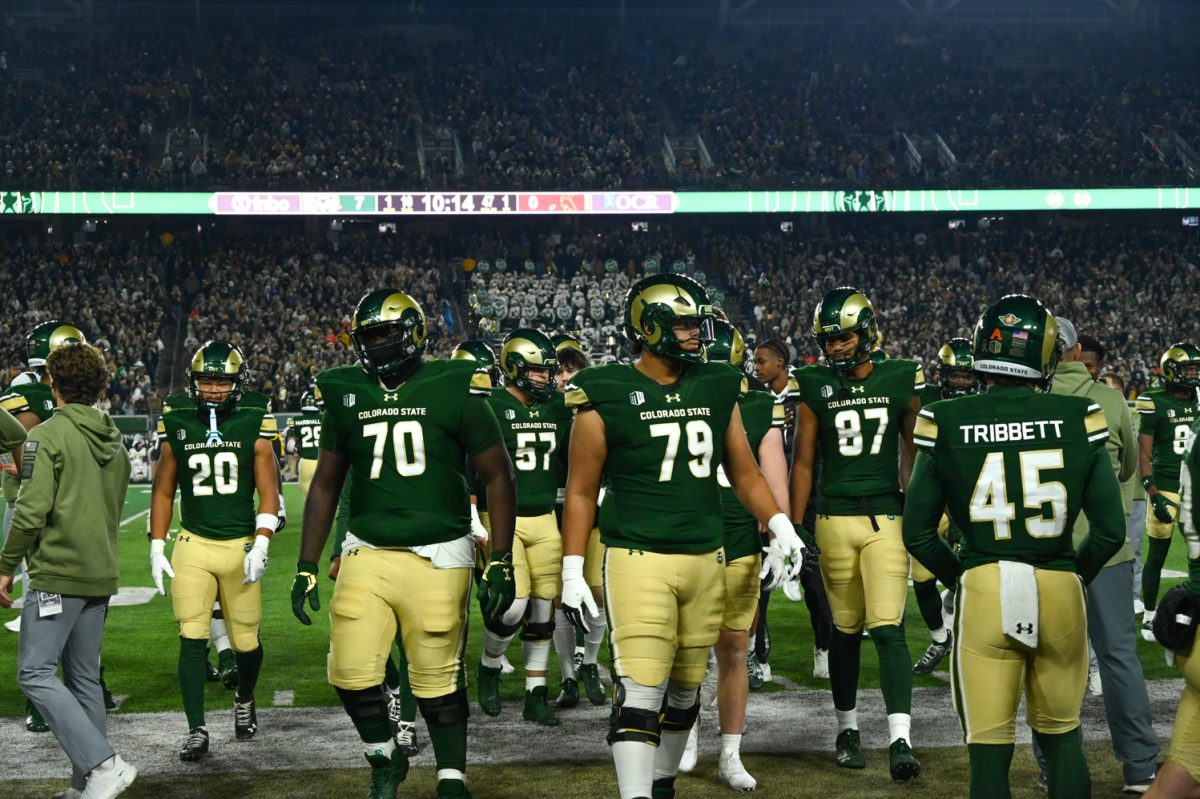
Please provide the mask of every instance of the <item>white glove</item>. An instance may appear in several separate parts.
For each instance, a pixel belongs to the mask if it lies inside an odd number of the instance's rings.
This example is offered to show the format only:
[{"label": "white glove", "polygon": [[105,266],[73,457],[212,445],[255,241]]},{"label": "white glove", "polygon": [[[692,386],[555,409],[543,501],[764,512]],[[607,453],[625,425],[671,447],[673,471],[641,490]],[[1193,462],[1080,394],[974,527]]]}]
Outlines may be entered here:
[{"label": "white glove", "polygon": [[762,590],[770,592],[776,590],[785,580],[787,572],[786,552],[772,539],[770,544],[762,549],[763,555],[759,579],[765,581],[762,586]]},{"label": "white glove", "polygon": [[479,543],[486,544],[489,539],[488,529],[482,523],[478,510],[477,505],[471,503],[471,535]]},{"label": "white glove", "polygon": [[593,617],[599,613],[590,588],[583,576],[584,556],[564,556],[562,568],[562,607],[565,615],[571,623],[585,633],[589,632],[585,612]]},{"label": "white glove", "polygon": [[159,594],[165,596],[166,592],[164,586],[163,577],[164,573],[173,579],[175,576],[169,560],[165,554],[165,540],[159,539],[153,539],[150,543],[150,562],[153,580]]},{"label": "white glove", "polygon": [[243,565],[245,577],[243,581],[243,585],[255,583],[261,579],[267,566],[270,538],[262,535],[256,535],[254,544],[244,558]]},{"label": "white glove", "polygon": [[[764,561],[760,579],[765,578],[768,573],[774,573],[775,577],[766,588],[773,591],[785,579],[794,579],[799,573],[803,564],[805,546],[795,531],[794,526],[785,513],[778,513],[768,521],[767,526],[772,536],[770,545],[764,548]],[[791,563],[787,569],[780,568],[773,572],[773,567],[781,565],[784,557]]]}]

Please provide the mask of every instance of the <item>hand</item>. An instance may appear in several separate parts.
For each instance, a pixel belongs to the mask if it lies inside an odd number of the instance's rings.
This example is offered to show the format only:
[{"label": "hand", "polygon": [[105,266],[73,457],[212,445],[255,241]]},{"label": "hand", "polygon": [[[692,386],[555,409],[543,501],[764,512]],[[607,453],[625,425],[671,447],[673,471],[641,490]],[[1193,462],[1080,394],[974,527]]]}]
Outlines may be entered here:
[{"label": "hand", "polygon": [[13,603],[10,593],[13,589],[14,579],[13,575],[0,575],[0,606],[6,608],[10,608]]},{"label": "hand", "polygon": [[489,539],[489,534],[487,529],[483,524],[476,505],[471,504],[471,534],[477,547],[485,545]]},{"label": "hand", "polygon": [[243,562],[244,576],[243,585],[248,585],[257,582],[262,578],[268,563],[268,550],[270,538],[263,535],[256,535],[255,542],[244,558]]},{"label": "hand", "polygon": [[168,559],[165,554],[165,539],[153,539],[150,545],[150,562],[153,580],[158,593],[162,596],[166,595],[163,579],[164,574],[174,579],[175,575]]},{"label": "hand", "polygon": [[317,577],[318,567],[313,563],[301,561],[298,565],[291,592],[292,607],[293,613],[300,622],[305,625],[311,625],[311,619],[304,610],[305,599],[307,598],[310,609],[315,611],[320,609],[319,593],[317,583]]},{"label": "hand", "polygon": [[335,582],[340,571],[341,560],[341,556],[337,556],[333,558],[332,557],[329,574],[329,579]]},{"label": "hand", "polygon": [[763,582],[761,589],[768,592],[777,589],[785,580],[787,573],[787,567],[785,561],[786,553],[774,539],[770,544],[763,548],[762,566],[758,578]]},{"label": "hand", "polygon": [[1179,505],[1171,500],[1160,492],[1151,495],[1150,499],[1155,518],[1161,523],[1166,524],[1172,523],[1175,519],[1170,510],[1171,506],[1178,509]]},{"label": "hand", "polygon": [[279,495],[279,507],[277,515],[278,520],[274,532],[279,532],[285,529],[287,520],[286,517],[286,510],[284,498],[282,492]]},{"label": "hand", "polygon": [[[771,517],[768,521],[767,525],[772,537],[770,545],[764,549],[764,567],[760,576],[765,577],[769,571],[766,563],[777,554],[774,550],[778,550],[790,563],[786,572],[779,575],[772,588],[781,583],[783,579],[792,579],[799,575],[805,559],[805,545],[795,526],[782,511]],[[799,532],[807,535],[800,526]]]},{"label": "hand", "polygon": [[588,615],[595,616],[599,612],[591,591],[583,575],[584,556],[564,556],[562,571],[562,606],[564,613],[573,626],[585,633],[589,630],[586,620],[585,609]]},{"label": "hand", "polygon": [[494,551],[481,579],[479,587],[481,607],[485,620],[499,619],[509,608],[515,599],[516,586],[511,552]]}]

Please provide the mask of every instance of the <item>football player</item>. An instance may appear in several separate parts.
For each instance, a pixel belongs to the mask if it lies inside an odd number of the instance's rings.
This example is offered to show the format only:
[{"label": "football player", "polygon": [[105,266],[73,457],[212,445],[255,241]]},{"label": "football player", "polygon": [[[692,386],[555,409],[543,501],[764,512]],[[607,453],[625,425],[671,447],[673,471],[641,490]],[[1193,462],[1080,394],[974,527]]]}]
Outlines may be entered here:
[{"label": "football player", "polygon": [[779,580],[802,565],[804,547],[787,515],[780,511],[751,451],[738,407],[741,376],[724,364],[708,364],[704,345],[712,339],[713,309],[704,289],[691,278],[670,274],[645,277],[632,285],[626,297],[623,329],[637,362],[590,367],[576,375],[565,399],[574,411],[564,518],[563,607],[569,619],[586,630],[585,613],[597,614],[583,570],[588,539],[595,525],[596,503],[602,477],[610,481],[613,512],[600,529],[606,546],[603,576],[613,656],[614,704],[609,733],[621,799],[670,799],[688,734],[699,712],[698,692],[711,648],[718,640],[725,602],[723,531],[717,469],[722,464],[738,498],[774,537],[763,566]]},{"label": "football player", "polygon": [[[942,596],[937,589],[937,579],[915,559],[910,559],[911,577],[919,611],[930,631],[931,641],[922,656],[913,667],[913,674],[931,674],[952,649],[952,636],[944,621]],[[973,395],[978,392],[978,378],[972,368],[973,358],[971,341],[958,337],[952,339],[940,348],[937,357],[937,375],[941,385],[927,383],[920,395],[922,407],[940,400]],[[945,518],[940,532],[955,541],[959,538],[958,530],[950,531],[951,522]],[[955,587],[951,583],[947,588],[952,593]]]},{"label": "football player", "polygon": [[[563,681],[557,703],[561,707],[571,708],[578,705],[580,682],[590,703],[594,705],[603,705],[608,701],[600,678],[598,661],[599,651],[607,630],[607,621],[603,600],[602,571],[604,546],[601,542],[599,528],[594,528],[589,538],[584,567],[584,576],[591,590],[598,612],[586,620],[588,629],[586,634],[571,625],[561,607],[561,597],[556,600],[554,643]],[[591,361],[575,337],[560,333],[551,339],[555,345],[558,362],[558,385],[561,392],[579,371],[591,365]],[[565,475],[564,471],[556,509],[561,529],[562,507],[565,496]],[[607,491],[602,487],[599,505],[603,506]]]},{"label": "football player", "polygon": [[495,353],[489,345],[481,340],[467,340],[457,346],[451,356],[451,360],[458,360],[473,361],[476,365],[476,369],[486,374],[490,385],[495,386],[499,385],[499,374]]},{"label": "football player", "polygon": [[[270,541],[278,526],[279,497],[278,466],[271,441],[278,433],[276,421],[261,402],[243,400],[246,366],[241,350],[227,341],[212,340],[199,347],[190,364],[187,394],[168,398],[159,421],[160,457],[152,489],[150,520],[150,567],[159,594],[165,594],[163,574],[173,578],[171,592],[173,611],[180,628],[179,679],[189,731],[178,757],[184,761],[198,761],[210,750],[204,712],[205,669],[215,601],[219,600],[237,667],[234,704],[235,738],[249,741],[258,730],[254,692],[264,656],[259,634],[262,611],[260,580],[266,568]],[[164,551],[177,486],[180,492],[180,529],[169,562]],[[258,492],[257,513],[252,501]]]},{"label": "football player", "polygon": [[815,468],[819,465],[815,531],[822,578],[829,598],[834,626],[830,656],[830,677],[837,723],[836,760],[841,768],[866,768],[858,728],[856,701],[862,631],[865,624],[879,656],[881,687],[888,716],[890,774],[895,781],[907,781],[919,775],[921,767],[910,746],[912,675],[903,624],[909,566],[901,535],[901,492],[908,475],[901,475],[901,444],[911,464],[912,430],[925,381],[921,367],[913,361],[892,358],[875,364],[870,357],[877,335],[876,315],[868,298],[854,288],[844,287],[827,292],[813,313],[813,334],[827,362],[795,371],[799,394],[791,485],[792,519],[801,520],[814,489]]},{"label": "football player", "polygon": [[[36,326],[27,336],[26,349],[28,371],[17,377],[0,398],[0,407],[12,414],[27,431],[51,417],[56,405],[45,364],[49,354],[62,345],[69,343],[86,342],[86,337],[77,327],[59,320],[51,320]],[[2,480],[6,509],[3,521],[3,536],[6,541],[20,484],[18,473],[6,472]],[[27,701],[25,724],[28,731],[37,733],[48,732],[49,728],[34,705]],[[101,671],[102,691],[106,710],[116,709],[116,703],[104,680],[103,666]],[[19,463],[19,452],[12,453],[15,462]]]},{"label": "football player", "polygon": [[321,427],[321,414],[323,410],[323,403],[315,386],[304,393],[301,400],[301,413],[292,419],[287,429],[287,438],[295,440],[299,458],[298,474],[299,484],[302,495],[306,498],[316,464]]},{"label": "football player", "polygon": [[[525,667],[525,698],[523,719],[545,726],[557,726],[559,721],[549,707],[546,680],[550,644],[555,626],[553,600],[560,594],[559,578],[562,562],[562,541],[554,511],[558,487],[566,473],[559,455],[569,439],[570,415],[556,386],[557,358],[551,339],[533,328],[516,329],[506,337],[498,360],[505,386],[493,388],[488,400],[499,422],[506,447],[514,465],[518,503],[513,544],[513,562],[516,578],[516,599],[502,618],[486,621],[482,658],[477,670],[478,703],[488,716],[500,715],[501,658],[517,630],[521,630]],[[483,494],[479,494],[480,515],[485,528],[489,525]]]},{"label": "football player", "polygon": [[1142,598],[1144,605],[1142,636],[1147,640],[1154,640],[1152,631],[1162,570],[1169,551],[1179,502],[1179,475],[1189,429],[1198,416],[1197,389],[1200,385],[1200,347],[1182,341],[1170,347],[1160,359],[1160,371],[1164,386],[1147,391],[1138,397],[1135,407],[1139,415],[1139,471],[1149,504],[1146,527],[1148,546],[1142,574]]},{"label": "football player", "polygon": [[[1168,639],[1160,642],[1172,652],[1174,664],[1184,679],[1184,687],[1175,718],[1169,754],[1158,770],[1146,795],[1148,799],[1190,799],[1200,796],[1200,658],[1195,645],[1196,626],[1200,621],[1200,506],[1195,493],[1200,482],[1200,447],[1194,446],[1200,429],[1200,422],[1194,422],[1185,449],[1180,479],[1180,500],[1179,521],[1187,546],[1188,574],[1186,581],[1169,591],[1162,601],[1164,612],[1155,627],[1160,631],[1167,627],[1170,619],[1183,616],[1185,621],[1175,633],[1184,633],[1178,646]],[[1171,613],[1166,609],[1177,599],[1179,609]]]},{"label": "football player", "polygon": [[[783,430],[785,454],[790,470],[795,432],[795,407],[799,400],[798,385],[790,372],[791,353],[788,344],[776,338],[768,338],[759,343],[754,352],[753,367],[754,376],[765,385],[784,409],[785,423]],[[802,597],[808,611],[814,639],[813,662],[813,677],[817,679],[829,679],[829,650],[831,645],[833,628],[828,599],[819,571],[815,569],[804,569],[798,581],[789,581],[784,587],[785,594],[797,601],[800,597],[796,587],[802,588]],[[760,661],[765,662],[769,651],[770,638],[765,618],[771,592],[760,592],[759,616],[749,642],[749,656],[750,688],[757,690],[764,682]],[[810,500],[803,519],[804,529],[812,531],[815,525],[815,508]]]},{"label": "football player", "polygon": [[[903,531],[907,549],[945,584],[958,584],[952,676],[953,699],[961,718],[971,766],[970,797],[1010,797],[1008,771],[1014,749],[1016,713],[1024,686],[1029,724],[1046,757],[1050,797],[1090,797],[1090,782],[1079,723],[1088,667],[1086,616],[1083,590],[1124,542],[1124,515],[1120,491],[1105,445],[1109,430],[1101,407],[1082,397],[1046,393],[1060,356],[1057,323],[1039,300],[1011,294],[986,309],[974,330],[973,367],[986,383],[986,393],[931,405],[921,411],[913,438],[920,448],[909,487]],[[958,556],[936,531],[945,508],[965,535]],[[1071,531],[1081,507],[1092,527],[1076,552]]]},{"label": "football player", "polygon": [[408,770],[408,758],[393,740],[383,686],[387,658],[398,630],[408,659],[408,674],[434,748],[439,798],[466,797],[467,687],[462,678],[469,592],[474,556],[464,461],[468,458],[486,491],[491,523],[491,559],[481,583],[485,620],[502,617],[516,593],[511,552],[515,503],[512,468],[496,419],[487,400],[489,385],[472,362],[422,360],[428,332],[423,311],[411,297],[391,288],[366,293],[355,308],[350,335],[359,365],[330,368],[316,380],[326,404],[317,467],[306,502],[299,564],[292,590],[293,612],[302,623],[311,624],[303,604],[318,610],[317,563],[321,556],[348,471],[351,480],[348,530],[330,608],[329,679],[360,736],[371,771],[371,797],[393,799]]}]

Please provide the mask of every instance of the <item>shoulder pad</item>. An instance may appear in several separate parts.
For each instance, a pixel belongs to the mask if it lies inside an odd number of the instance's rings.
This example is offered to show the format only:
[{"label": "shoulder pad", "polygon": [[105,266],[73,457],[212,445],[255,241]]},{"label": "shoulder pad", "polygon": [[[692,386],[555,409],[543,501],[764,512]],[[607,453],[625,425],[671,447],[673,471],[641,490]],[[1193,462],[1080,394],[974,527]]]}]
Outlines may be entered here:
[{"label": "shoulder pad", "polygon": [[26,397],[15,391],[0,396],[0,407],[9,412],[15,414],[29,409],[28,401]]}]

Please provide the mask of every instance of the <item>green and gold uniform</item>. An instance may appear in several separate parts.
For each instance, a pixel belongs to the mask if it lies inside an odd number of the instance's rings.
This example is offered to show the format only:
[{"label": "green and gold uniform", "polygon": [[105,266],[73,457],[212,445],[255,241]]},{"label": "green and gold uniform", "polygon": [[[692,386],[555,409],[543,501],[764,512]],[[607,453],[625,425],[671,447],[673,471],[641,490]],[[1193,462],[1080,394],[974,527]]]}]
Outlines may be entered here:
[{"label": "green and gold uniform", "polygon": [[464,476],[465,459],[482,452],[502,440],[495,416],[487,402],[486,377],[476,378],[472,361],[426,361],[398,388],[387,389],[357,366],[337,367],[318,376],[317,384],[325,403],[320,446],[348,458],[352,470],[347,477],[350,506],[346,544],[330,607],[331,643],[328,659],[329,681],[336,687],[360,691],[382,683],[387,656],[399,625],[407,654],[413,693],[419,698],[438,698],[459,689],[461,658],[465,643],[467,600],[475,551],[470,535],[469,493]]},{"label": "green and gold uniform", "polygon": [[292,418],[287,431],[287,437],[296,439],[299,460],[298,473],[299,484],[302,496],[306,497],[315,471],[321,435],[321,414],[306,412]]},{"label": "green and gold uniform", "polygon": [[814,365],[795,371],[801,401],[818,417],[817,445],[820,459],[818,485],[814,487],[817,516],[815,535],[821,554],[820,565],[836,628],[845,633],[858,633],[865,622],[869,629],[902,623],[907,592],[908,560],[901,537],[901,504],[899,467],[901,426],[912,401],[925,388],[923,371],[916,362],[897,359],[875,364],[865,380],[846,381],[830,366]]},{"label": "green and gold uniform", "polygon": [[[718,468],[718,474],[724,529],[726,601],[722,629],[743,632],[749,631],[754,622],[760,593],[761,543],[757,520],[739,501],[722,468]],[[757,459],[760,445],[772,427],[782,430],[785,424],[785,411],[772,394],[764,391],[745,391],[738,402],[751,450]]]},{"label": "green and gold uniform", "polygon": [[[517,512],[513,553],[518,598],[532,597],[550,600],[560,593],[562,553],[562,541],[554,511],[559,487],[565,480],[565,469],[560,453],[568,446],[571,415],[564,402],[563,395],[557,392],[548,399],[526,405],[505,388],[493,388],[488,400],[499,423],[506,448],[513,463],[517,496]],[[490,532],[490,524],[486,516],[486,493],[480,490],[476,492],[481,519]]]},{"label": "green and gold uniform", "polygon": [[[1166,389],[1159,388],[1148,391],[1137,398],[1135,406],[1139,417],[1139,435],[1147,435],[1154,441],[1151,459],[1154,483],[1162,495],[1178,505],[1180,471],[1191,426],[1198,417],[1199,404],[1193,390],[1190,400],[1181,401],[1172,396]],[[1151,511],[1147,516],[1146,532],[1151,538],[1166,539],[1171,538],[1174,522],[1160,522]]]},{"label": "green and gold uniform", "polygon": [[168,397],[158,424],[158,439],[169,444],[177,466],[177,482],[180,492],[180,532],[172,551],[172,565],[175,575],[170,596],[183,639],[208,640],[214,601],[220,601],[234,652],[248,652],[258,648],[258,630],[261,619],[261,582],[244,585],[243,558],[256,533],[256,516],[254,472],[255,444],[259,438],[273,439],[278,433],[275,418],[262,408],[244,402],[227,413],[217,415],[215,432],[207,413],[198,411],[195,403],[185,394]]},{"label": "green and gold uniform", "polygon": [[[10,387],[0,398],[0,407],[14,416],[23,413],[32,413],[37,416],[39,425],[51,417],[56,406],[52,388],[47,383],[35,382]],[[20,486],[20,478],[5,473],[2,480],[4,500],[9,508],[15,503]]]},{"label": "green and gold uniform", "polygon": [[[1062,734],[1076,729],[1089,667],[1083,583],[1090,581],[1124,542],[1124,515],[1120,491],[1105,445],[1109,431],[1101,407],[1081,397],[1038,393],[1026,386],[993,386],[987,393],[934,404],[920,411],[914,437],[919,450],[908,494],[903,536],[909,551],[947,586],[958,582],[952,672],[954,698],[968,744],[1013,744],[1014,720],[1023,685],[1027,691],[1029,724],[1037,733]],[[964,534],[958,556],[936,533],[943,507]],[[1092,532],[1076,552],[1070,532],[1081,509],[1086,511]]]},{"label": "green and gold uniform", "polygon": [[601,532],[605,547],[604,586],[616,676],[653,687],[670,678],[684,688],[697,687],[703,678],[709,649],[717,640],[724,604],[724,524],[716,473],[724,455],[723,438],[739,394],[741,376],[724,364],[687,364],[676,384],[660,385],[631,365],[612,364],[585,368],[575,376],[565,401],[574,411],[595,410],[604,422],[608,450],[603,476],[609,486]]},{"label": "green and gold uniform", "polygon": [[[1200,781],[1200,653],[1194,643],[1190,649],[1174,652],[1174,664],[1183,677],[1185,682],[1175,720],[1168,759],[1185,768],[1195,780]],[[1196,488],[1200,483],[1200,448],[1195,446],[1196,437],[1200,430],[1200,420],[1191,425],[1190,434],[1183,457],[1183,467],[1180,474],[1180,525],[1188,545],[1188,579],[1183,585],[1194,594],[1200,595],[1200,505],[1195,494]]]}]

